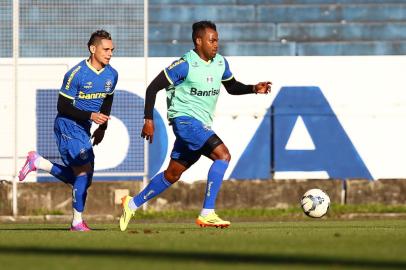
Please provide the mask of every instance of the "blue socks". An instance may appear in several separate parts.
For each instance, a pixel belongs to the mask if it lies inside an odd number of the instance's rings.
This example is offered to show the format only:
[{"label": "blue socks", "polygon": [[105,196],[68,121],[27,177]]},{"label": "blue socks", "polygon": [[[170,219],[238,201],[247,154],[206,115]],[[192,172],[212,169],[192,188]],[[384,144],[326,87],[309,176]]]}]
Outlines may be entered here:
[{"label": "blue socks", "polygon": [[[228,161],[222,160],[215,160],[209,170],[208,175],[208,180],[206,188],[204,204],[203,208],[208,209],[215,209],[215,202],[222,183],[225,172],[227,169],[229,164]],[[171,183],[166,180],[164,176],[164,172],[161,172],[151,179],[150,183],[136,196],[129,203],[129,207],[134,210],[139,207],[147,201],[155,197],[171,186]]]},{"label": "blue socks", "polygon": [[229,164],[228,161],[222,160],[215,160],[209,170],[208,175],[208,179],[206,188],[204,204],[203,203],[203,208],[208,209],[215,209],[215,202],[222,183],[225,172],[227,169]]},{"label": "blue socks", "polygon": [[66,166],[60,165],[56,163],[52,163],[53,165],[51,169],[50,174],[54,176],[63,182],[69,184],[73,185],[76,177],[75,177],[71,168]]},{"label": "blue socks", "polygon": [[73,196],[72,201],[74,210],[75,209],[79,212],[83,212],[85,206],[87,195],[87,190],[90,185],[91,181],[92,173],[87,173],[89,174],[85,174],[77,176],[73,185],[72,196]]},{"label": "blue socks", "polygon": [[171,183],[166,180],[164,176],[164,172],[161,172],[153,177],[150,182],[138,195],[133,198],[133,203],[131,200],[129,203],[130,208],[134,210],[134,206],[131,204],[134,203],[137,208],[139,207],[147,201],[153,198],[161,193],[165,190],[170,186],[171,186]]}]

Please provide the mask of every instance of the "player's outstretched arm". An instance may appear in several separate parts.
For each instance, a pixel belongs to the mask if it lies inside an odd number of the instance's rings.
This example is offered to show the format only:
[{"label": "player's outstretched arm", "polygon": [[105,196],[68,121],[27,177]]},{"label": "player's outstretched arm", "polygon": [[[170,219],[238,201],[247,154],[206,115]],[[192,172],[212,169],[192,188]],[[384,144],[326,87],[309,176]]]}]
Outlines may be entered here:
[{"label": "player's outstretched arm", "polygon": [[255,85],[246,85],[238,81],[234,78],[231,79],[226,81],[222,82],[225,88],[229,94],[234,95],[252,94],[253,93],[266,94],[270,92],[272,83],[270,82],[261,82]]}]

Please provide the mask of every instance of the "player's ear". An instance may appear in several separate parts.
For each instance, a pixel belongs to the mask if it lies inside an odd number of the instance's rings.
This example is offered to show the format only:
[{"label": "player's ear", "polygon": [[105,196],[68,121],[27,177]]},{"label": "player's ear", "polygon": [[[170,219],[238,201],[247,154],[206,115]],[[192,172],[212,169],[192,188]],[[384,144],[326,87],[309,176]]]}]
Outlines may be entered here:
[{"label": "player's ear", "polygon": [[90,51],[93,55],[96,51],[96,46],[95,45],[91,45],[90,47]]},{"label": "player's ear", "polygon": [[201,46],[202,44],[202,38],[201,37],[197,37],[196,40],[196,45],[197,45]]}]

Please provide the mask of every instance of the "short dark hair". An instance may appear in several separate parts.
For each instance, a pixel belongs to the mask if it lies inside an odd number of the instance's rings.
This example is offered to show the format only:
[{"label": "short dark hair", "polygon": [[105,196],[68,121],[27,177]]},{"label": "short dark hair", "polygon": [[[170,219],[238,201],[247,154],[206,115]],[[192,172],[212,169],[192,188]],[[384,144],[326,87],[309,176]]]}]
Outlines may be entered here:
[{"label": "short dark hair", "polygon": [[98,30],[92,33],[87,45],[88,45],[88,49],[90,53],[90,46],[92,45],[96,45],[100,43],[102,39],[112,40],[110,33],[107,32],[107,31],[100,29],[102,30]]},{"label": "short dark hair", "polygon": [[192,32],[192,39],[194,44],[196,45],[196,40],[197,38],[202,36],[203,33],[202,32],[207,28],[217,31],[215,23],[214,23],[210,21],[198,21],[200,22],[195,22],[192,27],[193,31]]}]

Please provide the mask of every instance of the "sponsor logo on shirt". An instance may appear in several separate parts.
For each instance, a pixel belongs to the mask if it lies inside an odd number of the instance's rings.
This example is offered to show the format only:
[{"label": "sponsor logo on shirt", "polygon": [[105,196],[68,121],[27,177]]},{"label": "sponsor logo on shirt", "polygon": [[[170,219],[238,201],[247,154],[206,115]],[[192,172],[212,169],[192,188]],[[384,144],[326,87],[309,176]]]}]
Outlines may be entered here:
[{"label": "sponsor logo on shirt", "polygon": [[220,89],[216,89],[212,88],[211,90],[199,90],[195,88],[192,87],[190,90],[190,95],[195,96],[212,96],[219,95],[220,91]]},{"label": "sponsor logo on shirt", "polygon": [[81,99],[97,99],[104,98],[108,95],[107,94],[102,92],[96,93],[89,93],[87,94],[81,91],[80,90],[78,98]]},{"label": "sponsor logo on shirt", "polygon": [[86,82],[84,87],[85,89],[89,89],[93,87],[91,86],[93,86],[91,81],[87,82]]},{"label": "sponsor logo on shirt", "polygon": [[190,65],[193,67],[198,67],[198,63],[196,62],[194,62]]}]

